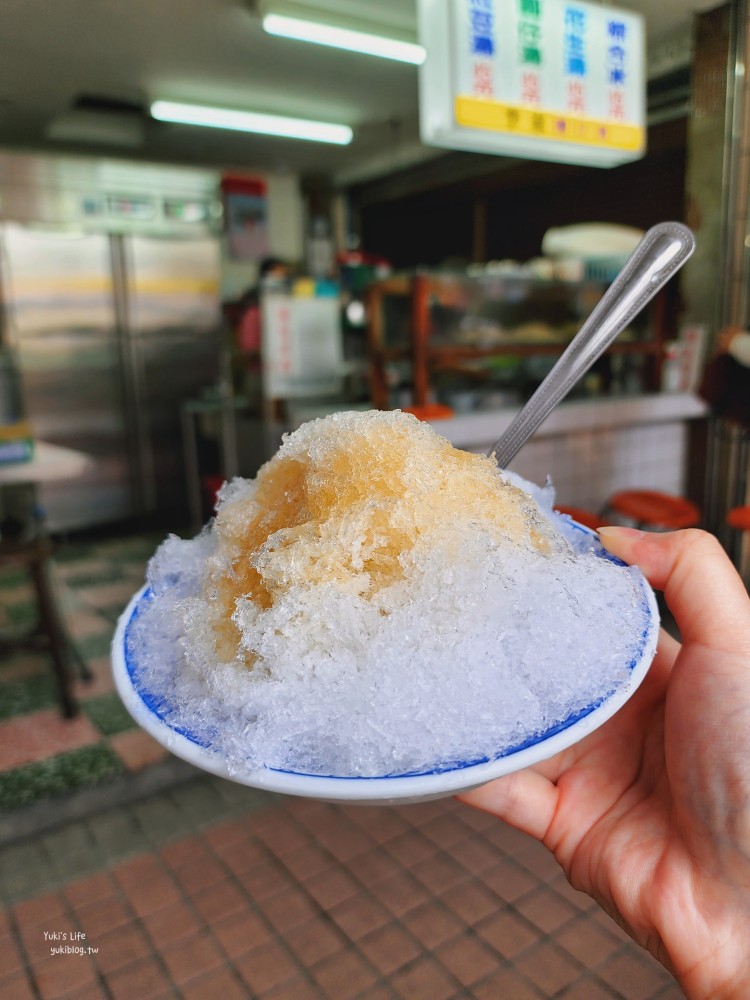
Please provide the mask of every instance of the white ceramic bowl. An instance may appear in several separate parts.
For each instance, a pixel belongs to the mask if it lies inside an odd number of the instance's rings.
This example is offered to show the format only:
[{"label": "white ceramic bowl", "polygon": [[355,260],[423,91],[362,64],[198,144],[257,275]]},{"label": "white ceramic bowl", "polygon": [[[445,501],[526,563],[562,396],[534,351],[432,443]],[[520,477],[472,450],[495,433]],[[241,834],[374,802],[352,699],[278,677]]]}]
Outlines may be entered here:
[{"label": "white ceramic bowl", "polygon": [[[141,605],[152,598],[146,586],[134,596],[119,621],[112,646],[113,671],[117,689],[127,709],[140,726],[174,754],[201,769],[239,783],[279,793],[361,804],[381,804],[423,801],[447,796],[479,786],[495,778],[540,762],[576,743],[606,722],[632,696],[645,676],[655,653],[659,627],[659,615],[653,592],[643,577],[639,577],[647,625],[642,635],[637,653],[629,664],[630,676],[628,681],[602,702],[586,706],[574,715],[494,759],[470,762],[447,769],[415,774],[380,777],[344,777],[311,775],[270,768],[254,769],[239,773],[191,733],[177,730],[164,721],[148,691],[138,689],[133,680],[133,664],[129,662],[126,644],[128,630]],[[617,562],[600,544],[595,533],[566,517],[560,517],[560,527],[573,542],[593,549],[597,556]]]}]

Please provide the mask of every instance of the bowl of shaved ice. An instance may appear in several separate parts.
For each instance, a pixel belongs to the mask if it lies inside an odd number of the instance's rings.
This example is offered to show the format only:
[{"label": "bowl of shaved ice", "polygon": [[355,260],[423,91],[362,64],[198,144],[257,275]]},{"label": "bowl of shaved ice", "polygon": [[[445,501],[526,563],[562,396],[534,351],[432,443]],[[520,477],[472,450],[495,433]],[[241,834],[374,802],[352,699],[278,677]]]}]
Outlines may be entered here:
[{"label": "bowl of shaved ice", "polygon": [[609,719],[635,692],[654,657],[659,621],[653,592],[637,568],[626,566],[603,549],[595,533],[552,510],[552,487],[539,488],[498,467],[492,458],[456,449],[430,426],[406,412],[342,412],[301,425],[252,479],[234,479],[221,489],[214,517],[196,538],[167,537],[148,564],[147,581],[121,616],[113,643],[113,668],[118,691],[134,720],[172,752],[205,770],[254,787],[335,801],[374,802],[416,801],[453,794],[540,761],[575,743]]}]

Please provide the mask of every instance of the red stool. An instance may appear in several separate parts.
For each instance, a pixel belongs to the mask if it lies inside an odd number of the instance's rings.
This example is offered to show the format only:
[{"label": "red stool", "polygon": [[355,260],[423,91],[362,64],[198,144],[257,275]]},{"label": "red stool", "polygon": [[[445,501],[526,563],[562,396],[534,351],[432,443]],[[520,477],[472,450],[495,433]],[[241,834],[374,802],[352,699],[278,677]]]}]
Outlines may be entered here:
[{"label": "red stool", "polygon": [[570,516],[574,520],[579,523],[594,530],[608,523],[598,515],[592,512],[579,507],[559,505],[555,504],[554,509],[556,512]]},{"label": "red stool", "polygon": [[701,519],[701,510],[685,498],[650,490],[626,490],[614,494],[606,504],[605,511],[611,510],[628,519],[636,522],[639,527],[672,530],[693,527],[699,524]]},{"label": "red stool", "polygon": [[442,404],[434,403],[429,403],[422,406],[413,405],[402,408],[403,412],[409,413],[415,416],[422,421],[429,421],[441,419],[448,419],[455,416],[455,411],[450,407]]},{"label": "red stool", "polygon": [[750,530],[750,504],[733,508],[726,514],[726,521],[729,526],[740,531],[746,531]]}]

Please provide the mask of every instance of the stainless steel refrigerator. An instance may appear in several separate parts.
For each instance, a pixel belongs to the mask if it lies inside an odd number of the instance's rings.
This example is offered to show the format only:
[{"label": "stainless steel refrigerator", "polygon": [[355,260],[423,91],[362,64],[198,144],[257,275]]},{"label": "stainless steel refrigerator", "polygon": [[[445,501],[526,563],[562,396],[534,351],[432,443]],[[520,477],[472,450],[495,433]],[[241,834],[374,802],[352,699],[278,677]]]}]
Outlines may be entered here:
[{"label": "stainless steel refrigerator", "polygon": [[8,337],[18,356],[27,415],[38,438],[84,451],[95,459],[90,471],[79,478],[42,487],[39,495],[51,530],[76,529],[140,515],[157,515],[178,526],[187,510],[180,427],[180,404],[217,380],[220,330],[220,250],[218,237],[208,233],[178,238],[133,233],[71,232],[63,228],[6,222],[0,225],[0,253]]}]

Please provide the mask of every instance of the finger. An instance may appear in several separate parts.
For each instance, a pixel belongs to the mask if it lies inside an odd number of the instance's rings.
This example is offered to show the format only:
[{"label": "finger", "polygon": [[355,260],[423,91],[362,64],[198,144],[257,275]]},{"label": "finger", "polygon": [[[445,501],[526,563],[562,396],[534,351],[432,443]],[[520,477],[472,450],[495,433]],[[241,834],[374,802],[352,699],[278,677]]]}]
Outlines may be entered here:
[{"label": "finger", "polygon": [[506,822],[538,839],[543,840],[554,818],[558,799],[558,788],[547,778],[533,770],[525,770],[501,777],[481,787],[457,796],[459,800],[497,816]]},{"label": "finger", "polygon": [[652,667],[652,671],[655,669],[657,673],[669,674],[681,649],[681,643],[662,628],[661,627],[658,640],[656,653]]},{"label": "finger", "polygon": [[750,600],[740,577],[716,539],[708,533],[694,529],[663,533],[639,531],[631,528],[606,527],[598,530],[602,541],[608,550],[628,563],[637,565],[655,588],[663,590],[667,604],[674,615],[684,641],[699,642],[715,649],[750,652]]},{"label": "finger", "polygon": [[681,648],[681,644],[661,628],[655,656],[642,683],[629,704],[637,711],[647,710],[664,696],[665,687],[668,683],[676,660]]},{"label": "finger", "polygon": [[662,627],[659,634],[656,658],[665,663],[670,669],[681,649],[681,643]]}]

